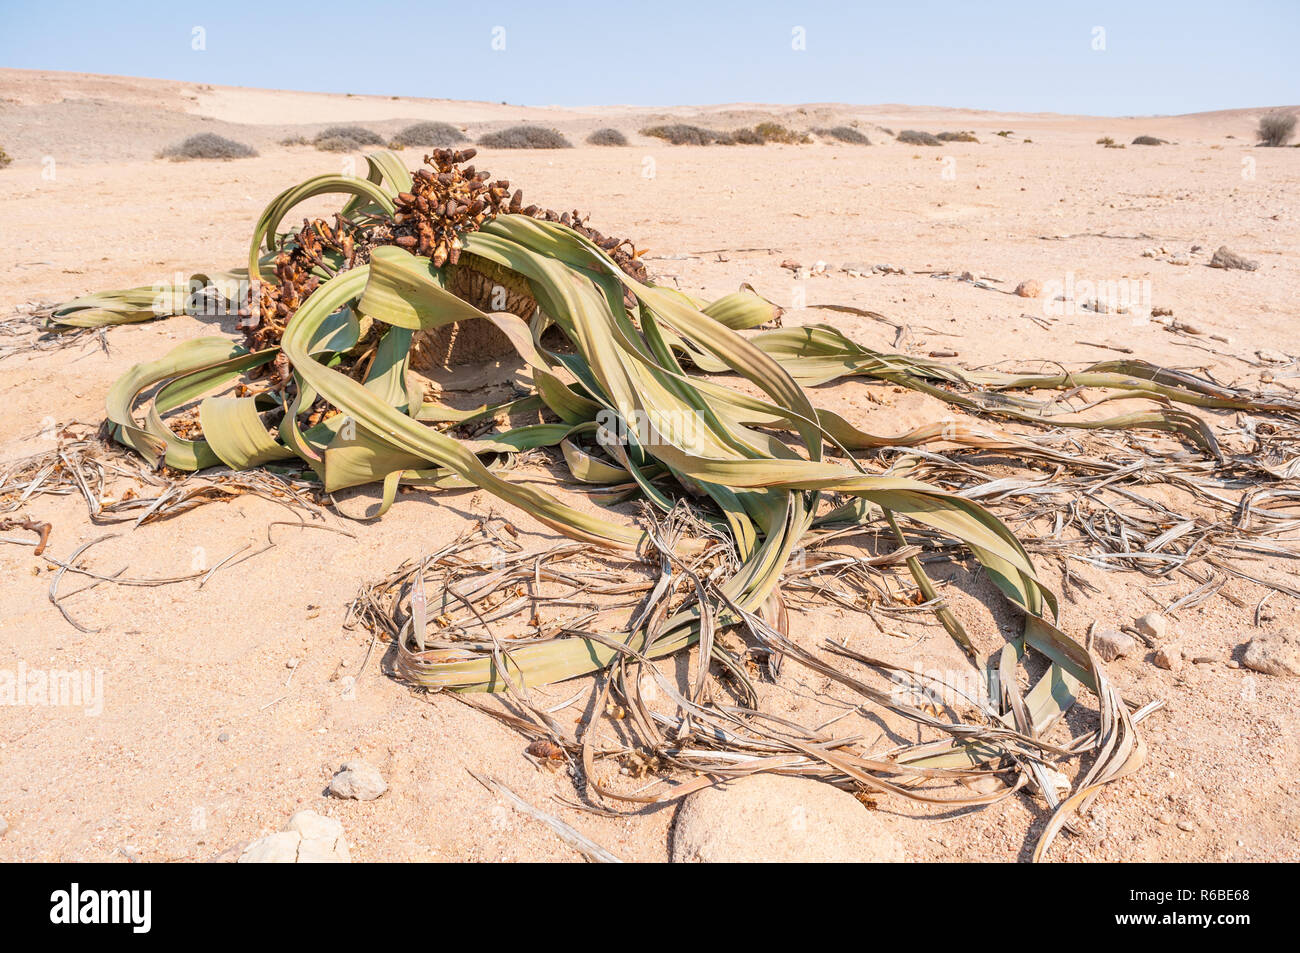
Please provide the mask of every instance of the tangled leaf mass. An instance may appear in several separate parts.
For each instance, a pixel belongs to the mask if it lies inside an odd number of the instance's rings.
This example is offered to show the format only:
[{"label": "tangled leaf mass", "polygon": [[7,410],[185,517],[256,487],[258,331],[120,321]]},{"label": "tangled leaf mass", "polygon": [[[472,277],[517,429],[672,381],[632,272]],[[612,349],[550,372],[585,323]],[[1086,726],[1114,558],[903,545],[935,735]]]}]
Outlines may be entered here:
[{"label": "tangled leaf mass", "polygon": [[[1107,783],[1137,770],[1145,755],[1136,725],[1157,706],[1121,698],[1088,645],[1057,627],[1057,595],[1042,581],[1030,551],[1059,564],[1066,591],[1088,587],[1071,564],[1189,578],[1197,587],[1179,605],[1205,600],[1234,578],[1290,592],[1249,563],[1260,554],[1294,558],[1298,404],[1288,393],[1252,392],[1133,360],[1040,374],[975,370],[860,346],[830,326],[779,327],[780,309],[746,287],[709,303],[652,282],[631,243],[598,234],[578,215],[523,206],[522,193],[468,164],[474,150],[438,150],[412,175],[391,152],[368,155],[368,177],[319,175],[276,196],[255,226],[247,268],[199,276],[194,288],[140,288],[90,295],[53,309],[50,326],[69,330],[148,320],[218,300],[240,314],[244,341],[201,337],[126,372],[106,398],[111,436],[155,467],[280,471],[329,491],[382,481],[384,511],[401,485],[480,487],[576,542],[546,552],[524,552],[489,519],[459,542],[362,590],[353,617],[399,643],[401,676],[425,688],[497,693],[509,708],[493,710],[557,757],[581,761],[584,782],[605,796],[650,802],[678,796],[717,779],[768,770],[816,776],[865,796],[884,793],[941,804],[988,804],[1026,786],[1040,791],[1051,811],[1036,858]],[[828,601],[868,614],[886,632],[897,613],[931,611],[997,689],[962,709],[910,703],[869,681],[897,668],[843,645],[809,647],[789,635],[789,607]],[[532,372],[532,394],[465,412],[423,397],[409,370],[421,334],[472,320],[492,323]],[[787,660],[811,668],[851,695],[851,706],[915,722],[926,740],[873,756],[856,740],[763,713],[754,686]],[[901,434],[873,434],[811,401],[810,387],[856,376],[914,390],[951,405],[957,415]],[[986,661],[927,574],[927,563],[970,554],[1022,619],[1020,631]],[[553,447],[597,504],[639,499],[646,511],[633,523],[604,507],[581,509],[508,475],[521,453]],[[543,685],[600,671],[595,709],[625,718],[620,744],[601,743],[598,717],[576,736],[531,695]],[[662,775],[659,791],[633,795],[598,781],[597,760],[618,757],[628,773]],[[347,197],[335,218],[280,231],[297,203],[330,192]],[[1095,725],[1075,738],[1048,740],[1086,689],[1097,702]],[[695,645],[702,660],[685,691],[652,663]],[[541,614],[601,597],[620,611],[558,620]],[[950,794],[953,782],[992,775],[1008,782],[996,794]],[[16,488],[48,482],[37,461],[8,480]],[[1144,407],[1103,417],[1094,408],[1117,397]],[[516,291],[512,307],[485,300],[499,282]],[[1053,778],[1072,761],[1080,766],[1064,797]],[[979,501],[1014,511],[1020,537]],[[900,599],[894,574],[907,572],[916,598]],[[1186,507],[1148,492],[1154,484],[1192,500]],[[1202,415],[1218,413],[1237,425],[1214,427]],[[752,387],[734,388],[716,375],[743,377]],[[644,694],[648,678],[663,689],[654,702]],[[1017,678],[1035,658],[1036,679]]]}]

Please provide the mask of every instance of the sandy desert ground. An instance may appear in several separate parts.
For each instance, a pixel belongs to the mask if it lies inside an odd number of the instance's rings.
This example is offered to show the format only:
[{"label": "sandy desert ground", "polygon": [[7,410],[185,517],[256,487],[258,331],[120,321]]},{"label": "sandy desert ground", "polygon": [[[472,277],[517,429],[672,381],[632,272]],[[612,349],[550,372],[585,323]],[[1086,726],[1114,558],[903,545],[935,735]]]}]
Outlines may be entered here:
[{"label": "sandy desert ground", "polygon": [[[531,202],[586,211],[601,231],[634,239],[659,280],[709,298],[749,283],[781,305],[840,303],[878,312],[908,329],[898,348],[911,355],[953,350],[959,363],[1079,366],[1129,350],[1152,363],[1207,370],[1228,384],[1259,380],[1258,349],[1300,356],[1300,150],[1252,148],[1258,110],[1122,119],[846,105],[551,109],[493,104],[234,89],[88,75],[0,70],[0,144],[14,160],[0,172],[0,230],[8,253],[0,275],[0,322],[89,291],[143,285],[242,261],[253,220],[280,188],[360,158],[277,144],[337,121],[362,122],[387,136],[414,119],[445,119],[476,135],[525,120],[556,127],[576,143],[601,125],[625,131],[629,147],[481,152],[476,164],[523,186]],[[26,547],[0,546],[0,666],[104,672],[103,713],[28,705],[0,709],[0,860],[228,860],[303,807],[340,819],[356,860],[577,860],[548,828],[508,808],[467,773],[489,773],[626,860],[661,861],[670,857],[676,806],[612,815],[576,810],[569,779],[533,765],[520,735],[450,697],[416,694],[384,672],[367,632],[340,626],[358,586],[460,534],[478,516],[507,506],[471,492],[405,493],[382,521],[326,520],[356,535],[284,530],[275,548],[210,581],[153,588],[96,587],[65,601],[89,634],[69,626],[46,596],[51,575]],[[1294,599],[1274,595],[1256,620],[1264,588],[1233,579],[1218,596],[1169,618],[1188,655],[1208,660],[1170,673],[1143,653],[1108,666],[1125,696],[1168,703],[1142,726],[1150,755],[1143,771],[1108,788],[1078,834],[1061,839],[1053,860],[1300,860],[1300,724],[1295,679],[1257,674],[1239,665],[1243,643],[1264,631],[1295,632],[1300,613]],[[100,421],[107,387],[130,366],[215,328],[191,317],[111,329],[68,348],[30,351],[0,359],[0,464],[49,448],[50,424]],[[59,558],[109,532],[86,561],[104,571],[162,577],[263,541],[282,508],[248,496],[140,527],[92,525],[80,498],[40,496],[23,511],[54,526],[49,548]],[[1047,816],[1042,804],[1020,794],[986,810],[934,814],[886,799],[863,821],[892,832],[910,860],[1023,860]],[[1023,280],[1065,281],[1069,275],[1096,281],[1149,280],[1152,301],[1200,333],[1082,311],[1040,327],[1045,302],[1004,295]],[[771,117],[800,129],[854,122],[874,143],[673,148],[636,131],[667,116],[723,129]],[[1065,629],[1128,623],[1194,589],[1078,566],[1097,592],[1062,601]],[[842,639],[894,661],[960,668],[961,656],[940,628],[916,624],[908,641],[881,636],[865,619],[828,608],[805,613],[795,631]],[[947,412],[924,397],[853,381],[818,390],[818,398],[862,426],[896,432]],[[965,567],[938,577],[984,653],[998,647],[1006,623]],[[174,163],[153,158],[159,149],[197,131],[215,131],[257,147],[257,159]],[[390,791],[369,803],[331,799],[323,793],[339,763],[360,756],[380,767]],[[895,329],[868,318],[792,306],[786,324],[829,322],[870,347],[893,348]],[[797,672],[772,689],[784,711],[816,713],[824,680]],[[973,130],[980,141],[926,149],[897,143],[882,129]],[[1255,272],[1210,269],[1209,257],[1221,244],[1261,263]],[[1147,134],[1170,143],[1105,150],[1095,140]],[[781,262],[828,263],[826,275],[798,279]],[[511,510],[527,540],[542,544],[554,534]],[[1294,362],[1271,366],[1277,385],[1291,389],[1300,374]],[[1261,568],[1295,584],[1296,569],[1277,560]],[[559,704],[579,687],[564,684],[542,693]],[[928,272],[973,273],[990,289]],[[340,690],[339,672],[360,673],[354,694]],[[548,480],[536,467],[518,478]]]}]

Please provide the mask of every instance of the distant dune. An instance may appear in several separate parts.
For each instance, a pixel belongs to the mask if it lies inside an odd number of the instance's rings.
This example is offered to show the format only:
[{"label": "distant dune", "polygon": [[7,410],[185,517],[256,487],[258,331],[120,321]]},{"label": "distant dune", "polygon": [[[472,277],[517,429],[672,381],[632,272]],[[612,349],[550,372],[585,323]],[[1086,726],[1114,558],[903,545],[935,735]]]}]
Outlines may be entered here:
[{"label": "distant dune", "polygon": [[365,123],[382,135],[391,135],[411,122],[432,120],[456,124],[471,138],[517,123],[536,123],[556,128],[576,144],[601,125],[620,125],[633,145],[653,143],[635,134],[647,124],[680,121],[727,129],[773,120],[797,129],[855,124],[878,143],[888,143],[900,128],[969,129],[984,137],[1009,127],[1019,135],[1072,141],[1109,135],[1122,142],[1144,134],[1174,141],[1221,142],[1226,138],[1250,139],[1257,118],[1275,107],[1229,110],[1179,116],[1110,118],[1040,113],[1017,113],[895,104],[815,103],[795,106],[754,103],[646,107],[620,106],[554,107],[410,97],[319,93],[217,86],[176,81],[65,72],[0,69],[0,143],[16,163],[33,162],[52,154],[67,162],[148,159],[173,142],[197,132],[217,132],[267,152],[289,137],[310,136],[332,123]]}]

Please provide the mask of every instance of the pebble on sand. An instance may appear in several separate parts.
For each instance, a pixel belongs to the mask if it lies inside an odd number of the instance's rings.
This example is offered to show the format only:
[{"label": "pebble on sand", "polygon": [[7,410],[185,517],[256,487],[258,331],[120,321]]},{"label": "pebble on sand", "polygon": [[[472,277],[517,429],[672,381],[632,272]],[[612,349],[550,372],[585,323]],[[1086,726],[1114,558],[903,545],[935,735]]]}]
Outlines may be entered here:
[{"label": "pebble on sand", "polygon": [[1220,246],[1213,256],[1210,262],[1210,267],[1251,271],[1255,271],[1259,266],[1258,262],[1247,259],[1224,246]]},{"label": "pebble on sand", "polygon": [[1153,661],[1158,668],[1171,671],[1177,671],[1182,668],[1184,658],[1182,650],[1177,644],[1171,643],[1160,647],[1156,650]]},{"label": "pebble on sand", "polygon": [[1269,633],[1254,638],[1247,644],[1243,658],[1245,666],[1257,672],[1275,676],[1300,676],[1300,642],[1280,633]]},{"label": "pebble on sand", "polygon": [[367,801],[376,799],[386,792],[387,785],[378,769],[363,760],[355,759],[343,763],[338,773],[334,775],[329,786],[329,791],[334,797]]},{"label": "pebble on sand", "polygon": [[1137,640],[1126,633],[1111,629],[1099,629],[1094,633],[1092,645],[1095,652],[1105,661],[1110,661],[1135,654],[1139,650],[1140,646]]},{"label": "pebble on sand", "polygon": [[676,862],[902,862],[903,850],[891,831],[889,818],[867,809],[850,794],[827,783],[807,778],[760,775],[697,791],[685,799],[676,821],[672,844],[672,859]]},{"label": "pebble on sand", "polygon": [[1168,630],[1168,623],[1164,616],[1159,613],[1152,612],[1144,615],[1135,620],[1134,627],[1141,635],[1152,643],[1161,641],[1166,637]]},{"label": "pebble on sand", "polygon": [[1014,292],[1018,296],[1024,298],[1038,298],[1041,294],[1042,290],[1042,286],[1040,282],[1034,279],[1029,279],[1019,283]]},{"label": "pebble on sand", "polygon": [[289,820],[285,830],[253,841],[239,857],[238,863],[350,863],[350,854],[341,823],[310,810],[296,812]]}]

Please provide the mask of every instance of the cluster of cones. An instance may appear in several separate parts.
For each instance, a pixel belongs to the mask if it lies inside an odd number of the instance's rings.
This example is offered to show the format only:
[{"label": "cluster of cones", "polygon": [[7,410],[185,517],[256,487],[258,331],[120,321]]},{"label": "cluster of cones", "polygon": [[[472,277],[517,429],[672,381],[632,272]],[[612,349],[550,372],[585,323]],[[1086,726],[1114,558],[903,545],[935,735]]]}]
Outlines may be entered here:
[{"label": "cluster of cones", "polygon": [[[631,240],[608,237],[589,227],[579,211],[559,213],[533,205],[524,206],[522,189],[511,192],[508,180],[492,180],[489,173],[467,164],[477,152],[471,148],[462,150],[439,149],[424,158],[428,167],[413,172],[412,191],[397,194],[394,216],[367,225],[356,224],[337,214],[333,223],[321,219],[305,220],[302,228],[273,261],[274,281],[263,281],[240,312],[248,348],[255,350],[277,345],[288,321],[320,284],[319,273],[333,274],[369,261],[371,248],[391,244],[430,259],[435,267],[458,266],[460,271],[475,271],[483,265],[470,255],[463,264],[460,235],[477,230],[499,215],[517,214],[560,223],[573,229],[603,249],[624,272],[642,282],[648,275]],[[452,289],[480,308],[488,306],[476,290],[491,285],[476,273],[449,283]],[[535,304],[523,289],[512,289],[510,311],[525,318]]]}]

